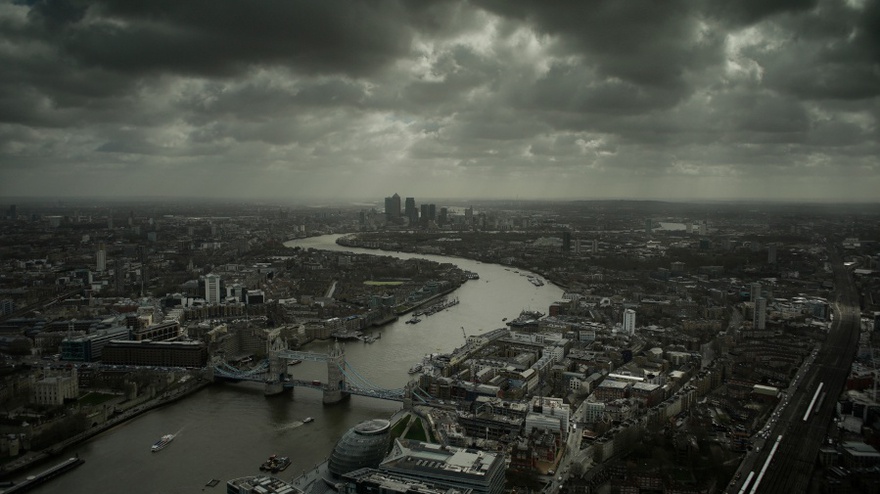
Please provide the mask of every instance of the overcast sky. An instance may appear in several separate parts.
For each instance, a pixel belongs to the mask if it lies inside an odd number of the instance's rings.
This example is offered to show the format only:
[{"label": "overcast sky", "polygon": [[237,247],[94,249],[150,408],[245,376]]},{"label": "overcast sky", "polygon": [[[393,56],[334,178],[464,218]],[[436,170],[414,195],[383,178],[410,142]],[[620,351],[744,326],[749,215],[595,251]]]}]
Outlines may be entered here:
[{"label": "overcast sky", "polygon": [[747,199],[878,200],[880,191],[880,1],[866,0],[589,0],[359,1],[309,0],[0,1],[0,196],[174,196],[305,199],[342,198],[379,200],[396,192],[405,197]]}]

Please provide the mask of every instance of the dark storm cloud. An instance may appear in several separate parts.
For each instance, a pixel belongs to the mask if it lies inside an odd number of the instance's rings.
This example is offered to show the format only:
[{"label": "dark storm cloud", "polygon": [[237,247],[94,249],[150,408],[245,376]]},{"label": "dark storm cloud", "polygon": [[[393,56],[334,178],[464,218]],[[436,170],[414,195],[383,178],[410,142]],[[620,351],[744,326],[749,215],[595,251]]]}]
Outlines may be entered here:
[{"label": "dark storm cloud", "polygon": [[778,14],[808,11],[818,5],[818,0],[741,0],[737,1],[717,0],[711,0],[704,5],[709,15],[724,22],[736,25],[750,25],[771,16]]},{"label": "dark storm cloud", "polygon": [[595,64],[599,72],[608,76],[617,77],[638,85],[678,87],[684,85],[683,76],[686,71],[719,61],[721,42],[710,30],[701,27],[696,11],[689,1],[656,2],[651,0],[617,1],[613,0],[556,2],[533,0],[510,2],[502,0],[484,0],[476,3],[503,16],[515,17],[531,23],[546,34],[562,36],[578,52],[588,57],[587,64]]},{"label": "dark storm cloud", "polygon": [[[277,193],[387,195],[392,183],[411,194],[537,194],[548,197],[640,193],[689,197],[699,194],[785,190],[791,198],[799,195],[792,183],[812,183],[818,191],[832,178],[861,175],[859,194],[870,198],[880,184],[880,0],[741,1],[693,0],[506,1],[302,0],[221,1],[33,0],[0,7],[0,195],[25,190],[60,194],[80,177],[80,187],[98,192],[103,182],[165,187],[160,178],[171,171],[181,184],[191,179],[220,194]],[[840,188],[826,193],[846,197],[858,194]],[[726,180],[737,180],[737,189],[726,188]]]},{"label": "dark storm cloud", "polygon": [[46,36],[56,38],[64,53],[86,66],[97,66],[120,72],[142,73],[171,72],[195,75],[233,75],[259,64],[288,64],[325,73],[364,74],[407,53],[411,30],[405,23],[395,22],[405,13],[399,2],[389,1],[362,2],[277,0],[216,2],[211,0],[134,2],[109,0],[89,3],[85,15],[56,15],[57,10],[69,11],[74,9],[42,8],[46,4],[57,5],[65,2],[39,2],[31,12],[33,19],[44,21]]}]

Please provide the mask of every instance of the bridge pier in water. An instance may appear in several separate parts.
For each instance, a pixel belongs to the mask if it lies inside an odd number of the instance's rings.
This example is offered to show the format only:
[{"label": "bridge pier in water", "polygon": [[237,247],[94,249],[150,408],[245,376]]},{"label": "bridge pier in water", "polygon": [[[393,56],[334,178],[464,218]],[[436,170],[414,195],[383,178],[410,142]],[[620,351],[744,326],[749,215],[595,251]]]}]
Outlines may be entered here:
[{"label": "bridge pier in water", "polygon": [[283,358],[276,353],[270,352],[268,356],[269,368],[267,372],[267,378],[264,390],[264,396],[270,396],[280,394],[285,391],[284,383],[288,380],[287,365],[287,360]]},{"label": "bridge pier in water", "polygon": [[344,352],[337,343],[330,351],[328,355],[327,364],[328,375],[326,385],[324,386],[323,399],[323,404],[333,404],[338,403],[350,397],[350,393],[345,391],[346,385],[345,375],[343,373],[343,369],[346,364],[345,359]]}]

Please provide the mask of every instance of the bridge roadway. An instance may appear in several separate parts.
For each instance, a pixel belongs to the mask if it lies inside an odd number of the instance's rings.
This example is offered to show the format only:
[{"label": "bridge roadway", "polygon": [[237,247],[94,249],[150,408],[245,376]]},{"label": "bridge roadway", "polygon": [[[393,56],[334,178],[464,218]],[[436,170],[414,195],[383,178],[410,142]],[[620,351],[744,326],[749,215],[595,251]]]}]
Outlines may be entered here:
[{"label": "bridge roadway", "polygon": [[[356,395],[401,402],[407,398],[407,390],[403,388],[393,389],[383,388],[369,382],[344,360],[336,360],[333,355],[289,350],[273,351],[273,358],[279,358],[283,361],[303,361],[326,362],[330,365],[339,362],[338,366],[344,378],[340,386],[339,390],[348,395]],[[226,363],[214,365],[214,374],[216,378],[234,381],[243,381],[267,383],[273,379],[269,375],[270,359],[266,359],[255,364],[251,369],[238,369]],[[282,381],[283,388],[290,389],[301,387],[319,390],[324,392],[333,391],[332,385],[315,380],[306,380],[290,379],[286,372]]]},{"label": "bridge roadway", "polygon": [[[837,299],[835,303],[835,319],[813,366],[807,371],[803,381],[792,396],[771,433],[770,438],[782,437],[778,448],[760,483],[753,482],[742,490],[748,471],[755,471],[755,478],[765,463],[770,451],[770,440],[759,454],[751,454],[743,461],[752,468],[741,468],[742,477],[733,483],[729,492],[766,493],[798,493],[807,492],[820,448],[829,428],[838,397],[842,391],[858,346],[860,327],[860,314],[857,294],[850,275],[833,247],[829,247],[834,274]],[[820,383],[824,383],[823,389],[827,392],[827,397],[804,419],[805,414]]]}]

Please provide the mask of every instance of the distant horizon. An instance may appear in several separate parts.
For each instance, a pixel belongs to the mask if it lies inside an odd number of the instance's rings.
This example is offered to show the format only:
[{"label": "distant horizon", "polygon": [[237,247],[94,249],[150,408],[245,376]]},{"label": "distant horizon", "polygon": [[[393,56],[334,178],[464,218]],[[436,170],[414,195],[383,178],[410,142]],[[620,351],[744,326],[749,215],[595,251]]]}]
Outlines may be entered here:
[{"label": "distant horizon", "polygon": [[[275,197],[251,198],[192,196],[49,196],[0,196],[0,208],[6,208],[11,205],[39,203],[48,204],[55,202],[86,203],[137,203],[168,202],[234,204],[248,203],[252,204],[267,203],[275,205],[296,205],[311,207],[350,205],[374,206],[384,210],[384,198],[391,195],[377,198],[354,198],[331,201],[326,198],[307,198],[299,199]],[[470,203],[517,202],[540,203],[617,202],[679,204],[696,204],[791,205],[796,204],[813,205],[880,205],[880,198],[873,200],[852,200],[848,201],[813,199],[775,199],[737,198],[694,199],[632,198],[575,198],[501,197],[425,197],[400,195],[401,199],[414,197],[417,203]]]}]

